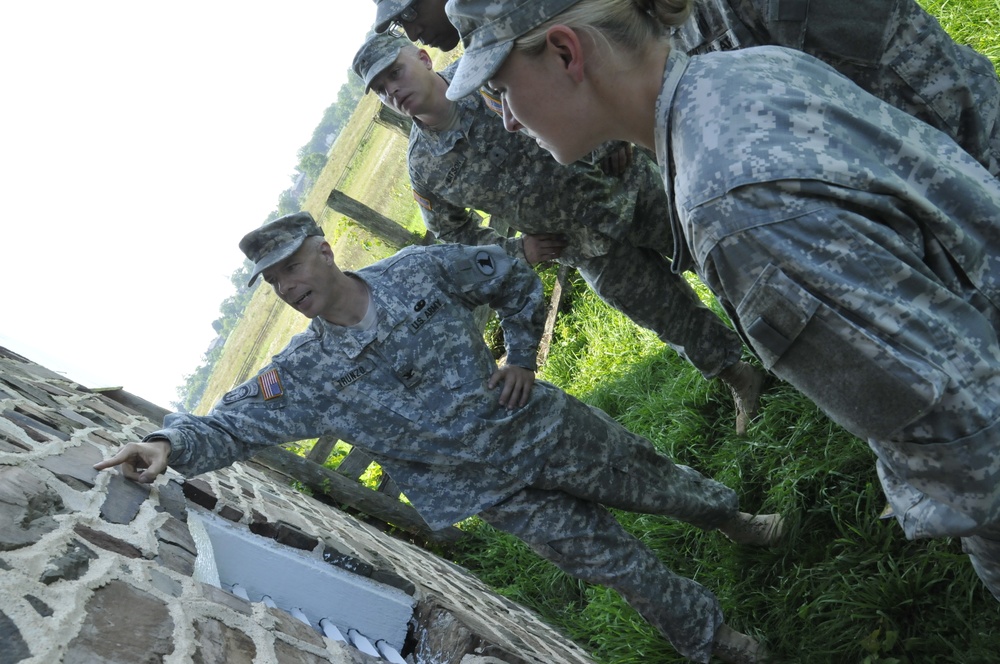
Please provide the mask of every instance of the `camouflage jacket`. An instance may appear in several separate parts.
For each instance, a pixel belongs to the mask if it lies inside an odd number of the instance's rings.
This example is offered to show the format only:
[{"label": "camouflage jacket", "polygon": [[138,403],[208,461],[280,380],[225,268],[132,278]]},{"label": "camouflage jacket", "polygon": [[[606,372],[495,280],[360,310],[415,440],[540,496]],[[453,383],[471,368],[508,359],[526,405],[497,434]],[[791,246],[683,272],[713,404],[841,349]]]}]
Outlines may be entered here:
[{"label": "camouflage jacket", "polygon": [[803,51],[824,61],[870,93],[948,134],[996,177],[1000,177],[1000,82],[990,59],[967,46],[955,42],[934,17],[913,0],[700,0],[693,3],[692,17],[673,31],[673,43],[690,55],[764,45],[782,46]]},{"label": "camouflage jacket", "polygon": [[[455,124],[449,130],[434,132],[414,121],[408,152],[408,165],[415,198],[420,205],[425,224],[440,240],[473,245],[492,243],[503,245],[512,256],[524,257],[520,238],[502,238],[491,229],[480,225],[480,217],[472,210],[480,210],[503,219],[518,231],[529,233],[562,233],[569,243],[562,260],[570,264],[607,253],[612,243],[624,237],[633,218],[637,195],[641,188],[659,188],[658,171],[650,158],[637,153],[631,166],[621,178],[606,176],[597,165],[579,162],[563,167],[526,134],[508,132],[483,91],[457,101],[459,113]],[[450,81],[455,64],[440,73]]]},{"label": "camouflage jacket", "polygon": [[[674,254],[673,270],[688,269],[692,260],[703,269],[714,249],[738,231],[825,207],[857,210],[902,232],[914,228],[954,261],[972,284],[996,308],[1000,308],[1000,235],[997,231],[1000,206],[1000,184],[948,137],[870,95],[824,63],[805,54],[780,47],[758,47],[740,51],[689,56],[674,50],[668,56],[663,89],[657,102],[656,153],[671,204],[670,211],[676,237],[686,238]],[[894,209],[886,209],[888,196]]]},{"label": "camouflage jacket", "polygon": [[256,377],[227,393],[206,417],[172,413],[151,437],[164,436],[171,442],[170,466],[187,475],[205,472],[251,456],[263,446],[330,435],[366,449],[383,465],[431,527],[440,529],[496,503],[531,482],[555,440],[567,395],[547,383],[537,381],[528,405],[512,412],[498,405],[499,389],[489,390],[486,383],[497,366],[471,314],[476,305],[488,304],[499,313],[511,364],[533,368],[544,317],[542,287],[533,271],[495,246],[473,247],[441,245],[405,249],[389,258],[353,273],[368,284],[377,313],[377,325],[363,332],[314,318],[307,331],[295,337]]},{"label": "camouflage jacket", "polygon": [[997,443],[1000,426],[1000,227],[1000,182],[945,134],[870,95],[814,57],[779,47],[763,47],[691,57],[675,50],[668,57],[656,113],[655,141],[676,238],[683,238],[672,261],[675,271],[694,263],[700,277],[713,290],[767,368],[809,397],[834,420],[869,443],[886,472],[916,490],[919,501],[903,502],[905,492],[883,485],[909,538],[964,533],[979,523],[995,523],[1000,503],[995,499],[1000,471]]}]

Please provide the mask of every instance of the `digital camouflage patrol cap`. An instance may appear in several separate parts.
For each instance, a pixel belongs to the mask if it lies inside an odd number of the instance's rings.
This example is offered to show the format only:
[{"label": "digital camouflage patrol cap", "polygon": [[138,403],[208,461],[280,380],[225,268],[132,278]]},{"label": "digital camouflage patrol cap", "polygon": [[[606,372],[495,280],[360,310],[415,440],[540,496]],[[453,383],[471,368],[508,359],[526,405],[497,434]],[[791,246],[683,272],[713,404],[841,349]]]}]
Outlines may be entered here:
[{"label": "digital camouflage patrol cap", "polygon": [[377,10],[375,25],[374,29],[376,33],[384,33],[401,12],[415,3],[415,0],[374,0]]},{"label": "digital camouflage patrol cap", "polygon": [[252,286],[260,273],[295,253],[307,238],[313,236],[324,236],[324,232],[315,221],[309,212],[303,211],[284,216],[266,224],[244,236],[238,246],[254,265],[252,274],[247,285]]},{"label": "digital camouflage patrol cap", "polygon": [[356,54],[352,65],[353,71],[364,81],[366,94],[370,89],[372,80],[394,63],[403,47],[413,45],[408,39],[388,33],[373,35],[365,42]]},{"label": "digital camouflage patrol cap", "polygon": [[446,93],[449,99],[458,100],[481,88],[497,71],[512,51],[514,40],[575,4],[580,0],[447,0],[446,11],[449,21],[459,30],[465,50]]}]

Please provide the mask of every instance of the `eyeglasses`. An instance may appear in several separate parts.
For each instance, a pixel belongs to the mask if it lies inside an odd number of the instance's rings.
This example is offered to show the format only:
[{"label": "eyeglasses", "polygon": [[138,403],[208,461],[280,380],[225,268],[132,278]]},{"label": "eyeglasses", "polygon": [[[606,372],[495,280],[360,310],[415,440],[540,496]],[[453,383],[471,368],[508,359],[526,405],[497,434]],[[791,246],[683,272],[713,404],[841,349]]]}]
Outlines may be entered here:
[{"label": "eyeglasses", "polygon": [[418,18],[418,13],[411,4],[401,11],[392,21],[390,25],[397,27],[401,30],[404,30],[403,23],[410,23],[414,21]]}]

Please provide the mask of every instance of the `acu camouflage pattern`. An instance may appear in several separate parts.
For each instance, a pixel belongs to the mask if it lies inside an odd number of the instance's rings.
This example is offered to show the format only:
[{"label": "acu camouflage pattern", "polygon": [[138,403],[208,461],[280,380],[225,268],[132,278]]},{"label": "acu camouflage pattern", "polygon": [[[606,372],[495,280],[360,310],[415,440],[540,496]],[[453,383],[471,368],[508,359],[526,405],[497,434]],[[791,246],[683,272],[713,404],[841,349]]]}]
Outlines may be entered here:
[{"label": "acu camouflage pattern", "polygon": [[251,287],[261,272],[290,256],[300,247],[308,236],[324,236],[323,230],[318,226],[310,213],[303,211],[280,217],[245,235],[238,244],[241,250],[255,266],[247,285]]},{"label": "acu camouflage pattern", "polygon": [[[432,131],[414,121],[408,152],[408,167],[415,194],[421,206],[425,224],[440,240],[472,245],[499,244],[511,255],[523,259],[522,238],[505,238],[482,224],[476,209],[498,216],[523,233],[561,233],[569,243],[560,261],[576,268],[604,301],[652,331],[709,378],[741,359],[742,341],[714,312],[705,307],[683,277],[672,273],[667,257],[674,249],[669,226],[662,221],[667,202],[655,163],[639,150],[622,178],[606,176],[598,166],[581,162],[562,166],[525,134],[508,132],[487,100],[476,94],[457,101],[457,123],[445,131]],[[456,64],[440,73],[448,81]]]},{"label": "acu camouflage pattern", "polygon": [[[676,270],[694,263],[703,280],[715,292],[767,368],[811,398],[838,423],[867,441],[876,454],[883,488],[907,537],[962,536],[977,552],[977,566],[1000,580],[1000,241],[1000,183],[948,137],[870,95],[816,59],[777,46],[689,57],[676,50],[669,55],[657,108],[656,151],[672,201],[670,211],[676,234],[687,239],[673,259]],[[990,587],[1000,599],[1000,582]]]},{"label": "acu camouflage pattern", "polygon": [[394,63],[403,47],[413,45],[410,41],[404,37],[391,34],[376,34],[368,38],[356,54],[352,64],[352,68],[355,74],[364,81],[366,94],[370,89],[372,80]]},{"label": "acu camouflage pattern", "polygon": [[471,94],[486,83],[502,64],[513,48],[513,41],[548,19],[558,14],[580,0],[447,0],[446,11],[449,20],[459,31],[464,47],[464,54],[447,93],[449,99],[456,100]]},{"label": "acu camouflage pattern", "polygon": [[170,466],[189,476],[250,457],[263,446],[329,434],[366,449],[388,471],[430,526],[439,529],[485,509],[485,519],[529,542],[537,551],[573,575],[616,588],[684,652],[698,661],[708,661],[711,638],[722,618],[715,596],[698,584],[671,573],[647,548],[622,529],[602,505],[673,517],[710,530],[734,518],[739,507],[734,491],[658,453],[649,441],[626,430],[604,413],[577,400],[548,383],[537,381],[527,406],[512,412],[498,404],[499,389],[489,390],[486,383],[496,367],[471,314],[479,304],[490,304],[500,315],[512,364],[532,367],[544,311],[541,283],[526,264],[511,259],[498,246],[443,245],[408,249],[353,274],[368,283],[377,312],[377,325],[366,331],[332,325],[318,317],[261,371],[278,370],[285,391],[281,397],[264,401],[254,379],[228,393],[206,417],[172,413],[151,437],[166,437],[171,443]]},{"label": "acu camouflage pattern", "polygon": [[995,176],[1000,178],[1000,81],[991,60],[967,46],[956,43],[933,17],[913,0],[694,0],[692,17],[674,32],[675,43],[689,55],[761,45],[777,45],[801,50],[827,62],[867,91],[948,134]]},{"label": "acu camouflage pattern", "polygon": [[414,4],[416,0],[374,0],[377,10],[374,29],[376,33],[383,33],[387,30],[398,15],[408,7]]}]

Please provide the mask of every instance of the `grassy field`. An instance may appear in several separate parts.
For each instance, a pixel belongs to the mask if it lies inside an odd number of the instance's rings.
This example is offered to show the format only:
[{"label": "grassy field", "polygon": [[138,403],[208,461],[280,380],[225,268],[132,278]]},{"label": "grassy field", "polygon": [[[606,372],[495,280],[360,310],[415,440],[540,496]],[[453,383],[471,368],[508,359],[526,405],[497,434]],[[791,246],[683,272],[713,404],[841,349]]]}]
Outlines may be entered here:
[{"label": "grassy field", "polygon": [[[731,397],[722,385],[705,382],[696,371],[655,339],[584,291],[575,293],[572,313],[560,319],[558,343],[540,375],[608,413],[680,463],[687,464],[737,490],[743,510],[785,513],[792,525],[784,544],[769,550],[734,545],[717,533],[707,533],[663,517],[618,512],[619,521],[677,573],[695,579],[717,594],[730,625],[763,638],[780,661],[809,664],[880,663],[984,664],[1000,661],[1000,606],[978,582],[957,540],[906,542],[895,522],[877,518],[885,503],[874,470],[874,458],[865,444],[833,424],[816,407],[785,384],[773,384],[764,395],[762,412],[744,439],[734,435]],[[612,664],[686,662],[614,592],[578,582],[532,554],[522,543],[472,518],[461,526],[473,536],[450,556],[509,598],[530,607],[591,652],[597,661]]]},{"label": "grassy field", "polygon": [[[781,382],[768,387],[761,414],[744,439],[734,436],[731,398],[723,386],[708,382],[648,332],[637,328],[576,284],[571,311],[560,319],[551,354],[540,375],[604,410],[681,463],[688,464],[736,489],[746,511],[779,511],[789,516],[791,527],[786,542],[771,551],[735,546],[716,533],[704,533],[664,518],[621,513],[617,516],[627,529],[652,547],[670,568],[716,591],[732,626],[764,638],[780,661],[805,663],[980,664],[1000,662],[1000,605],[980,586],[957,540],[907,542],[894,522],[877,518],[885,503],[867,446],[831,422],[809,402]],[[615,593],[575,581],[533,555],[522,544],[473,518],[460,525],[471,535],[466,543],[447,554],[510,598],[530,607],[593,653],[598,662],[614,664],[684,661]],[[322,222],[344,267],[360,267],[391,251],[324,206],[329,191],[336,187],[416,231],[423,229],[405,177],[405,138],[383,127],[369,128],[378,101],[368,95],[331,151],[329,163],[303,205]],[[268,288],[260,288],[227,345],[198,411],[203,412],[244,374],[257,369],[307,323],[300,315],[280,306]],[[927,0],[924,4],[957,39],[1000,61],[1000,3],[996,0]]]}]

